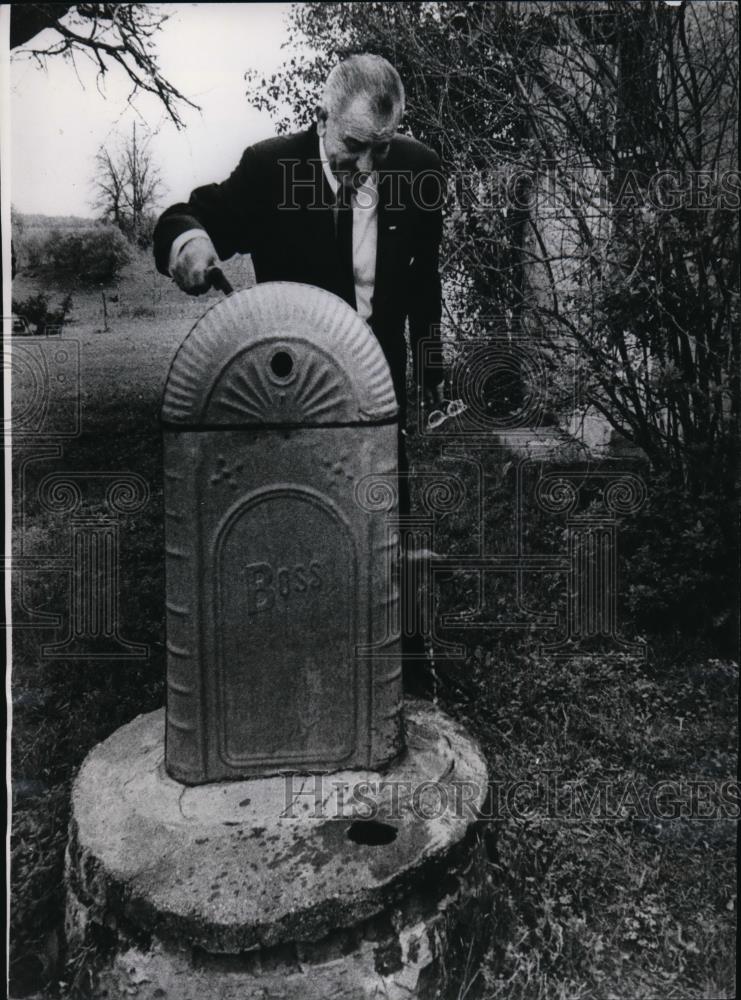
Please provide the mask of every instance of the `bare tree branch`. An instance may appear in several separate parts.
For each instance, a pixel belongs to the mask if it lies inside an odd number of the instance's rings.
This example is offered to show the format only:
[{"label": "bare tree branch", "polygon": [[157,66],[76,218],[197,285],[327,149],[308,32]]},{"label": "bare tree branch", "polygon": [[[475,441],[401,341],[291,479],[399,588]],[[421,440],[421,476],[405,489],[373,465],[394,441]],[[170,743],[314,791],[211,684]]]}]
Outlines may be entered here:
[{"label": "bare tree branch", "polygon": [[[186,97],[161,74],[152,39],[167,21],[167,15],[160,14],[151,5],[144,3],[117,4],[113,3],[68,5],[67,4],[11,4],[11,48],[17,56],[32,58],[43,66],[48,58],[59,56],[74,58],[75,53],[85,53],[96,66],[99,84],[113,65],[119,65],[133,83],[132,95],[142,91],[153,94],[160,100],[171,120],[179,127],[185,125],[179,111],[182,106],[198,109],[198,105]],[[37,38],[47,28],[55,34],[49,38]]]}]

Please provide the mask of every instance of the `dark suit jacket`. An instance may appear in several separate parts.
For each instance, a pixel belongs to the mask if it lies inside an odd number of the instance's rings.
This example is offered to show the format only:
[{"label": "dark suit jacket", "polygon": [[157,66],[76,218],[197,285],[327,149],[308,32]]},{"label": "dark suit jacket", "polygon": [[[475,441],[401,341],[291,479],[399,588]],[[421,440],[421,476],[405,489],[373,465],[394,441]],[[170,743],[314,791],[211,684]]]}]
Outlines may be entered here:
[{"label": "dark suit jacket", "polygon": [[[348,298],[346,276],[340,263],[334,232],[334,197],[321,166],[316,126],[306,131],[263,141],[246,149],[237,168],[226,181],[194,189],[187,204],[177,204],[164,211],[153,234],[157,268],[167,275],[170,246],[177,236],[190,228],[205,228],[222,260],[236,253],[250,253],[258,281],[283,280],[310,283]],[[408,316],[413,359],[417,360],[417,344],[422,337],[437,337],[442,305],[438,261],[444,191],[439,158],[432,150],[410,137],[396,135],[378,179],[378,243],[372,318],[369,322],[388,359],[399,402],[403,408],[406,391],[406,348],[403,329]],[[442,379],[438,363],[416,374],[427,384],[435,385]]]}]

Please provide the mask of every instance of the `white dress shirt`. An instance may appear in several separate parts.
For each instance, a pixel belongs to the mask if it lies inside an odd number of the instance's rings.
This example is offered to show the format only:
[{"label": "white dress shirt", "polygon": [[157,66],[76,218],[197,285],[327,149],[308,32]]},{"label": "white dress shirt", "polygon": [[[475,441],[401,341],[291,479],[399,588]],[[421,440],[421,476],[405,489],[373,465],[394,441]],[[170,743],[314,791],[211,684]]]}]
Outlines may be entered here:
[{"label": "white dress shirt", "polygon": [[[376,263],[378,228],[378,210],[377,184],[375,174],[370,174],[352,198],[353,220],[353,269],[357,312],[364,319],[369,319],[372,313]],[[203,229],[190,229],[177,236],[172,244],[169,257],[169,270],[171,274],[177,258],[184,245],[194,239],[210,239]],[[337,194],[339,184],[330,167],[322,137],[319,137],[319,152],[325,177],[333,193]]]}]

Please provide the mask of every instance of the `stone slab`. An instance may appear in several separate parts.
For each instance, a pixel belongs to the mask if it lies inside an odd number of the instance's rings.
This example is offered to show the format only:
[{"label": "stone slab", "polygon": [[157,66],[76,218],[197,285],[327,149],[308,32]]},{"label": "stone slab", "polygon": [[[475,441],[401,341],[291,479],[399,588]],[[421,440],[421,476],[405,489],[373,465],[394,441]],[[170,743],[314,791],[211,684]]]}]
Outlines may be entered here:
[{"label": "stone slab", "polygon": [[164,710],[138,717],[95,748],[83,764],[74,786],[68,864],[71,907],[84,910],[84,917],[71,915],[78,930],[85,921],[128,927],[138,935],[215,954],[233,954],[289,943],[316,941],[389,912],[425,884],[445,895],[445,874],[455,867],[456,855],[470,853],[471,826],[486,794],[487,772],[481,752],[465,731],[430,703],[414,701],[406,705],[407,754],[383,774],[369,771],[338,772],[332,775],[281,776],[187,787],[169,778],[164,767]]}]

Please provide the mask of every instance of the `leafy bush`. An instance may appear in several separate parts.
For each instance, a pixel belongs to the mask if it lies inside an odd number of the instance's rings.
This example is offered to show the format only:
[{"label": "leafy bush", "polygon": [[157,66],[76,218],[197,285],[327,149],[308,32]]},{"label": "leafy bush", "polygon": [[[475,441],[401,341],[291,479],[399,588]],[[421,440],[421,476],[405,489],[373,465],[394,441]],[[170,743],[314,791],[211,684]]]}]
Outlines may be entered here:
[{"label": "leafy bush", "polygon": [[[719,182],[737,164],[738,22],[728,4],[682,4],[675,10],[664,4],[489,4],[442,2],[431,4],[295,4],[287,20],[292,54],[263,84],[252,70],[251,104],[272,113],[281,132],[310,122],[318,88],[330,65],[355,51],[386,56],[400,72],[407,94],[406,128],[437,151],[450,184],[441,256],[448,322],[461,334],[479,335],[488,317],[548,346],[541,359],[558,373],[566,346],[580,367],[582,398],[602,411],[616,432],[644,449],[655,468],[668,467],[696,485],[732,479],[736,430],[728,416],[741,410],[738,330],[738,222],[734,199],[726,199]],[[676,178],[673,191],[653,189],[659,178]],[[679,193],[679,177],[693,187],[701,175],[708,185]]]},{"label": "leafy bush", "polygon": [[56,273],[69,273],[89,282],[109,282],[115,279],[123,268],[131,260],[129,247],[123,235],[114,226],[97,226],[86,230],[70,231],[52,230],[47,239],[44,250],[46,263],[50,264]]},{"label": "leafy bush", "polygon": [[43,292],[21,300],[14,300],[12,307],[13,315],[23,319],[34,328],[34,334],[41,335],[57,332],[56,328],[63,326],[72,308],[73,299],[71,294],[66,295],[58,309],[50,308],[47,296]]},{"label": "leafy bush", "polygon": [[142,249],[147,249],[152,245],[154,230],[158,216],[150,211],[141,215],[136,223],[131,215],[125,213],[121,216],[118,227],[128,241]]},{"label": "leafy bush", "polygon": [[139,239],[139,245],[142,249],[146,249],[152,246],[155,227],[158,219],[158,215],[152,212],[148,212],[143,215],[140,226]]},{"label": "leafy bush", "polygon": [[627,614],[636,628],[647,634],[673,635],[678,639],[710,640],[718,651],[731,653],[736,645],[733,619],[737,579],[734,503],[724,496],[720,486],[693,495],[667,477],[656,476],[649,484],[647,500],[644,507],[620,526],[619,541],[624,560],[621,594]]},{"label": "leafy bush", "polygon": [[32,270],[36,270],[44,264],[46,242],[48,237],[41,231],[35,230],[24,234],[18,242],[17,250],[20,258],[20,267],[25,266]]}]

